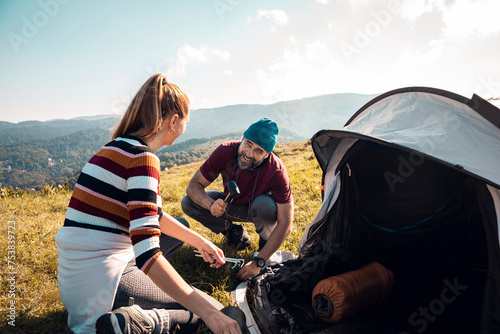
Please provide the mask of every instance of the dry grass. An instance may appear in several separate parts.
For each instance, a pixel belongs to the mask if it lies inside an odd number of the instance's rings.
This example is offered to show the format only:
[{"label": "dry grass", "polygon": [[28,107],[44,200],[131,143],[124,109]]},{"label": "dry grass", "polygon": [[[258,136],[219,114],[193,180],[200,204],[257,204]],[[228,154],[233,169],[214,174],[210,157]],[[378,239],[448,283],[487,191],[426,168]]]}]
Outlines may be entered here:
[{"label": "dry grass", "polygon": [[[2,308],[0,333],[64,333],[67,314],[59,298],[57,287],[57,253],[54,237],[63,222],[68,202],[71,194],[63,190],[44,195],[40,194],[25,194],[20,197],[6,197],[0,199],[0,253],[2,260],[2,276],[0,301]],[[276,151],[287,168],[291,183],[295,204],[294,228],[281,249],[296,253],[296,247],[306,227],[311,221],[321,205],[320,193],[321,171],[308,143],[291,143],[277,146]],[[234,287],[236,270],[227,265],[218,270],[214,270],[194,255],[192,247],[184,245],[178,255],[172,259],[172,263],[183,277],[192,285],[208,293],[225,305],[231,304],[230,290]],[[185,216],[181,210],[180,203],[189,180],[201,163],[195,163],[178,167],[162,172],[160,188],[162,194],[164,211],[174,216],[180,216],[189,220],[192,229],[198,232],[224,249],[221,236],[211,232],[200,224]],[[244,257],[247,261],[256,249],[258,238],[252,224],[244,224],[253,242],[252,248],[236,253],[225,249],[227,257]],[[8,302],[15,300],[15,327],[8,324]],[[15,257],[12,261],[12,269],[8,268],[9,241],[14,241],[10,245],[15,247]],[[15,272],[15,284],[11,286],[8,272]],[[212,185],[210,189],[221,189],[220,178]]]}]

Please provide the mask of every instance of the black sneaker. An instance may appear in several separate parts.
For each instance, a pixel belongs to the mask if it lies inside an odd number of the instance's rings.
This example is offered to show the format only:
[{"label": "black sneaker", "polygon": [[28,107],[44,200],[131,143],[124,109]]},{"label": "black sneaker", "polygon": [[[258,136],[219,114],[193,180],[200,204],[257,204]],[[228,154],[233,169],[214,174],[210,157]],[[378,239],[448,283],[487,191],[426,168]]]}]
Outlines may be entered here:
[{"label": "black sneaker", "polygon": [[109,312],[99,317],[96,322],[96,334],[148,334],[152,333],[155,327],[154,320],[148,315],[144,311],[139,305],[133,305],[129,301],[129,306],[125,307],[121,307],[111,312]]},{"label": "black sneaker", "polygon": [[248,328],[246,324],[246,318],[245,314],[242,310],[237,307],[233,306],[228,306],[221,309],[222,313],[233,319],[237,321],[239,326],[242,333],[243,334],[249,334],[249,332]]},{"label": "black sneaker", "polygon": [[241,225],[232,224],[225,233],[226,237],[226,242],[228,246],[238,251],[246,248],[251,245],[250,239],[247,233],[246,233]]}]

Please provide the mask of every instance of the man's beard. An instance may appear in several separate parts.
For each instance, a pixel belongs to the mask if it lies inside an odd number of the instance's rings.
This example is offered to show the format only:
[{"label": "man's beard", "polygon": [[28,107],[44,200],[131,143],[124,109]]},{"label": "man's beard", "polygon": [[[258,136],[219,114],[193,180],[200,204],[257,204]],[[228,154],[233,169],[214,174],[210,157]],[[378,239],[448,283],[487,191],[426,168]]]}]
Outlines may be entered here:
[{"label": "man's beard", "polygon": [[244,154],[245,153],[241,153],[238,155],[238,159],[237,159],[239,167],[242,169],[246,169],[251,170],[257,168],[260,164],[262,162],[257,163],[254,158],[249,158],[245,156],[249,161],[243,161],[242,157]]}]

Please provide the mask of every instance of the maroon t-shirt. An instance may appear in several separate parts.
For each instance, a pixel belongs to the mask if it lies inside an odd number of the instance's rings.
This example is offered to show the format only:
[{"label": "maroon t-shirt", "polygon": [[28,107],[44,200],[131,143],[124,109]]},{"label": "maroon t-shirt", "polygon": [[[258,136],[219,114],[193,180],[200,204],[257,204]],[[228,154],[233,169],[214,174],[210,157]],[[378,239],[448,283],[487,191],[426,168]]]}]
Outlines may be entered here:
[{"label": "maroon t-shirt", "polygon": [[240,141],[231,141],[222,144],[213,152],[200,168],[201,173],[209,182],[213,182],[221,174],[224,186],[224,194],[228,195],[227,184],[231,179],[235,181],[240,191],[240,195],[232,201],[234,204],[243,205],[249,205],[258,195],[269,193],[277,203],[282,204],[292,202],[292,194],[289,179],[285,167],[279,158],[275,154],[271,153],[267,159],[258,167],[254,170],[247,170],[239,168],[237,160],[237,152]]}]

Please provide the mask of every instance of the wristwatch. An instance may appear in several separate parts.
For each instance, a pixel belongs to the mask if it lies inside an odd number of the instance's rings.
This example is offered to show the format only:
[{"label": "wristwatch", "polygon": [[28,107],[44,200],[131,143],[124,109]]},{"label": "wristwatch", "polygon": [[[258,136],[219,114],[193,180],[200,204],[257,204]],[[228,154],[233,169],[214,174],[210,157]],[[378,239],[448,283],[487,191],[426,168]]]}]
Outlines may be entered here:
[{"label": "wristwatch", "polygon": [[252,256],[251,260],[255,261],[257,265],[257,266],[261,268],[265,266],[265,260],[261,258],[254,255],[255,256]]}]

